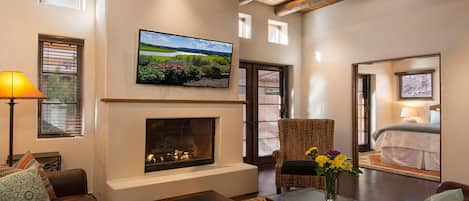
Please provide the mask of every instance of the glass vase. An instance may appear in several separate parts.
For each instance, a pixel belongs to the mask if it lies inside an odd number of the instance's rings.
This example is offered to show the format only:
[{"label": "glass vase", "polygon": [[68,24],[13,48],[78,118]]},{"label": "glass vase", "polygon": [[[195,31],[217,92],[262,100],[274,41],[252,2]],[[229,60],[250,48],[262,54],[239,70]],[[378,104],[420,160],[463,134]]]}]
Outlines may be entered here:
[{"label": "glass vase", "polygon": [[328,201],[336,201],[337,199],[337,176],[333,175],[326,175],[326,181],[325,196],[325,200]]}]

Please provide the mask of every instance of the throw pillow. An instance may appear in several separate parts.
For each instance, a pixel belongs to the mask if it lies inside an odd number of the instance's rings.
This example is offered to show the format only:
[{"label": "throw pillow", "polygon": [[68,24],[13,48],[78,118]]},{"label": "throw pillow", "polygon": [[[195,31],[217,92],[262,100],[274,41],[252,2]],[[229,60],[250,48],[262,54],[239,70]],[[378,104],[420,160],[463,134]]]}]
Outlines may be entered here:
[{"label": "throw pillow", "polygon": [[1,166],[0,164],[0,177],[3,177],[13,173],[21,171],[21,170],[14,167],[5,166]]},{"label": "throw pillow", "polygon": [[50,198],[53,199],[57,198],[54,191],[53,187],[50,182],[42,166],[39,162],[35,160],[34,156],[32,155],[30,151],[27,151],[23,156],[18,162],[14,164],[14,167],[20,169],[27,169],[31,167],[35,167],[38,171],[38,172],[47,191]]},{"label": "throw pillow", "polygon": [[462,190],[463,189],[457,189],[453,190],[450,190],[442,192],[438,194],[436,194],[426,199],[425,201],[462,201],[464,200],[464,196]]},{"label": "throw pillow", "polygon": [[35,168],[31,168],[24,170],[8,175],[4,177],[0,178],[0,200],[3,201],[50,201],[46,190],[43,185],[42,181],[38,174],[38,170]]}]

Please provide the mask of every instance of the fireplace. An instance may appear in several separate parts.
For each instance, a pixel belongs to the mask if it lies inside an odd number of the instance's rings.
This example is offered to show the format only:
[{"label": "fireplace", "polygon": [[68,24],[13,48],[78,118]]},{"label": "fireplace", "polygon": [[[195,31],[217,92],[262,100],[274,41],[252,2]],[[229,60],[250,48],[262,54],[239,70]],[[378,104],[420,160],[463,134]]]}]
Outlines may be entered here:
[{"label": "fireplace", "polygon": [[177,118],[175,119],[146,119],[146,126],[145,172],[148,172],[186,167],[210,164],[214,163],[215,118]]}]

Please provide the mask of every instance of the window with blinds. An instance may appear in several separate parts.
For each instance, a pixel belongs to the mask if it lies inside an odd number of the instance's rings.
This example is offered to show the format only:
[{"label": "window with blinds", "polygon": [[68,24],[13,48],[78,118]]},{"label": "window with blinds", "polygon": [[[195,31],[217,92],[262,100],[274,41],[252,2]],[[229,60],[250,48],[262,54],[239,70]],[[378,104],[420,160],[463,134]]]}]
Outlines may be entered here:
[{"label": "window with blinds", "polygon": [[39,101],[39,138],[52,137],[61,137],[82,135],[81,87],[82,54],[84,41],[80,39],[76,39],[50,36],[46,35],[39,35],[39,86],[41,91],[47,95],[48,99]]}]

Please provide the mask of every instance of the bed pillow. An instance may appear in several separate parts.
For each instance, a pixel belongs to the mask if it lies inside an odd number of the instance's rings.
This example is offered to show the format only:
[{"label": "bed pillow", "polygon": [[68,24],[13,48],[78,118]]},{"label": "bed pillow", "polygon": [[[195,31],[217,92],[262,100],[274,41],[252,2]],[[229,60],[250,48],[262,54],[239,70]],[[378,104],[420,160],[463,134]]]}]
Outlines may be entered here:
[{"label": "bed pillow", "polygon": [[25,170],[20,171],[0,178],[0,196],[1,200],[28,201],[50,201],[49,197],[36,168],[32,167]]},{"label": "bed pillow", "polygon": [[425,201],[462,201],[464,200],[464,196],[462,190],[463,189],[457,189],[453,190],[450,190],[442,192],[443,193],[436,194],[426,199]]},{"label": "bed pillow", "polygon": [[20,169],[27,169],[31,167],[35,167],[38,171],[38,173],[41,178],[45,188],[50,198],[53,199],[57,198],[55,194],[54,190],[42,166],[34,157],[31,153],[32,152],[28,151],[23,156],[18,162],[14,164],[14,167]]}]

